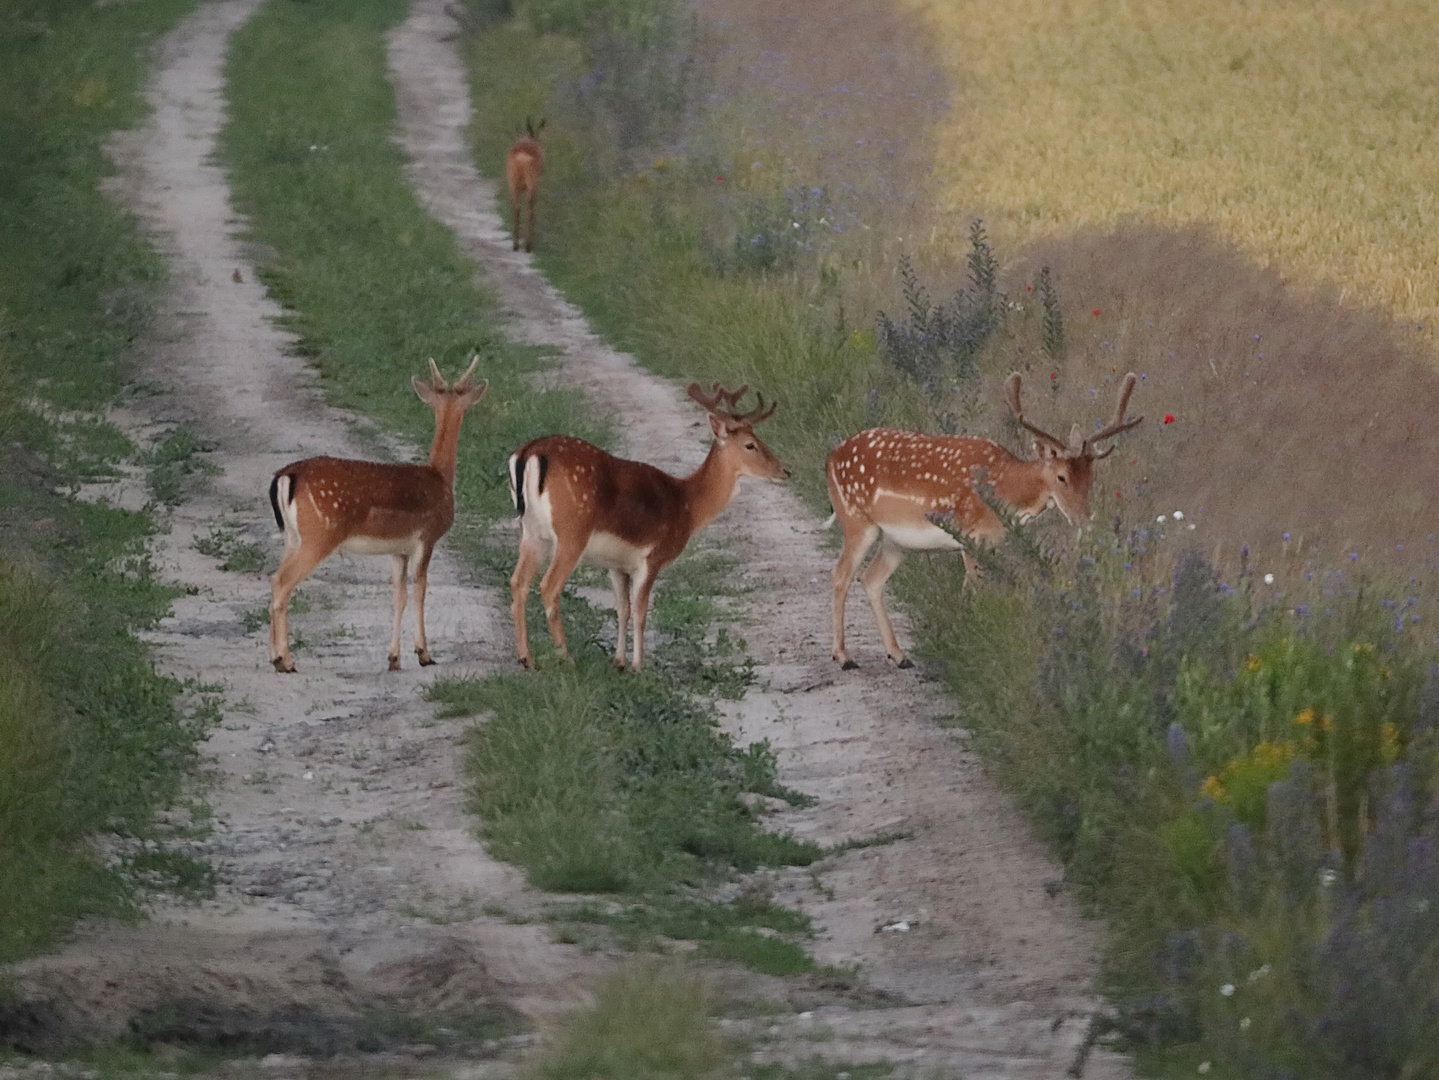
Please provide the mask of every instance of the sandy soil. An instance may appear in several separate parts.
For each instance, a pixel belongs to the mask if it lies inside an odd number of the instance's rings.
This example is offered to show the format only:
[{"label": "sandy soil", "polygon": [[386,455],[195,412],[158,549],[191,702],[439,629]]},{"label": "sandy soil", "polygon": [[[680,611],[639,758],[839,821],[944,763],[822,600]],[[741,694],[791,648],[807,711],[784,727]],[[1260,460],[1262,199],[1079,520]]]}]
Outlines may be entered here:
[{"label": "sandy soil", "polygon": [[[926,1068],[950,1065],[968,1076],[1053,1077],[1069,1064],[1093,1006],[1088,985],[1095,965],[1095,928],[1082,919],[1060,887],[1061,871],[955,738],[933,722],[950,710],[938,691],[919,676],[885,666],[865,604],[851,604],[863,668],[841,673],[828,657],[830,551],[820,522],[782,487],[744,481],[739,495],[713,528],[740,554],[756,601],[746,638],[759,664],[760,686],[732,711],[731,728],[742,740],[769,738],[780,752],[782,781],[819,797],[815,807],[776,814],[773,825],[825,844],[903,830],[913,839],[849,852],[808,872],[780,875],[780,896],[810,912],[821,931],[815,954],[824,963],[855,964],[896,1003],[880,1010],[831,1005],[772,1031],[777,1053],[819,1052],[839,1059],[921,1060]],[[431,212],[453,230],[509,313],[516,338],[559,349],[563,376],[620,417],[630,455],[675,471],[691,469],[704,457],[702,417],[677,386],[639,370],[633,359],[606,346],[538,272],[528,256],[511,251],[507,230],[497,213],[495,184],[477,174],[466,148],[467,90],[442,0],[417,0],[411,18],[390,37],[390,61],[412,181]],[[1095,1056],[1086,1076],[1124,1075],[1119,1059]],[[880,929],[903,921],[908,931]]]},{"label": "sandy soil", "polygon": [[[515,922],[544,900],[472,840],[456,769],[461,725],[436,721],[420,694],[429,672],[385,673],[389,596],[386,560],[332,560],[307,588],[314,610],[291,621],[312,646],[297,653],[300,674],[282,678],[270,670],[263,631],[246,633],[243,616],[267,603],[264,577],[223,572],[192,543],[218,525],[277,546],[264,493],[273,468],[318,451],[353,455],[384,440],[319,401],[239,243],[221,172],[208,162],[222,117],[221,68],[226,37],[252,14],[259,0],[207,3],[166,41],[150,94],[156,111],[144,128],[117,142],[117,190],[173,259],[175,288],[145,377],[168,392],[133,404],[122,419],[141,435],[188,423],[213,443],[217,477],[175,512],[157,553],[164,574],[193,589],[154,635],[163,669],[225,686],[225,722],[208,743],[216,832],[202,847],[220,871],[219,898],[200,907],[162,907],[142,926],[90,925],[67,948],[14,969],[17,988],[68,1031],[115,1032],[147,1009],[175,1005],[183,1021],[271,1032],[276,1048],[314,1054],[363,1046],[367,1010],[428,1013],[493,1005],[534,1016],[580,1000],[585,979],[607,961],[549,941],[544,928]],[[900,1061],[910,1075],[948,1066],[968,1077],[1055,1078],[1071,1063],[1094,1003],[1095,933],[1063,891],[1061,872],[953,734],[934,723],[948,705],[920,675],[886,666],[863,604],[852,604],[858,671],[839,672],[828,656],[830,550],[822,526],[784,487],[747,483],[713,530],[741,556],[755,599],[745,637],[759,664],[760,683],[727,717],[740,739],[768,738],[780,752],[783,782],[818,796],[813,808],[775,813],[772,825],[824,843],[902,832],[911,838],[836,855],[809,871],[773,875],[777,896],[814,916],[820,962],[856,966],[873,991],[731,1025],[758,1037],[763,1057]],[[702,418],[677,388],[604,345],[510,242],[496,210],[494,185],[477,174],[464,144],[469,99],[443,0],[421,0],[388,44],[413,184],[431,211],[454,231],[509,314],[516,338],[558,348],[561,374],[620,418],[630,454],[677,471],[695,466],[704,454]],[[431,575],[430,638],[443,675],[512,664],[503,599],[470,584],[456,560],[439,552]],[[446,1066],[457,1075],[486,1075],[492,1044]],[[1096,1052],[1086,1076],[1128,1076],[1122,1060]]]}]

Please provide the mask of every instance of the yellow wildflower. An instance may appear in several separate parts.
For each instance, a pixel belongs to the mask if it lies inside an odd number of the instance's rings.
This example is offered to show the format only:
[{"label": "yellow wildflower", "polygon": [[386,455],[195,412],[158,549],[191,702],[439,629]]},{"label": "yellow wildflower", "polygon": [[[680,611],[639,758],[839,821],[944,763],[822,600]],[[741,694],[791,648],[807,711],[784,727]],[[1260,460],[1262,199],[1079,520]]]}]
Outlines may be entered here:
[{"label": "yellow wildflower", "polygon": [[1227,794],[1221,782],[1217,776],[1211,775],[1203,783],[1200,790],[1200,794],[1211,799],[1216,802],[1225,802]]},{"label": "yellow wildflower", "polygon": [[1332,717],[1326,713],[1320,719],[1319,727],[1321,731],[1328,732],[1333,730],[1334,724]]},{"label": "yellow wildflower", "polygon": [[1354,654],[1371,653],[1375,652],[1375,645],[1371,643],[1359,643],[1354,646]]},{"label": "yellow wildflower", "polygon": [[1288,742],[1263,741],[1256,745],[1252,756],[1255,763],[1266,767],[1281,764],[1292,756],[1293,750],[1293,744]]},{"label": "yellow wildflower", "polygon": [[1381,665],[1378,669],[1379,676],[1383,679],[1387,679],[1391,677],[1393,672],[1391,667],[1386,665]]},{"label": "yellow wildflower", "polygon": [[1262,661],[1260,657],[1254,654],[1250,654],[1247,658],[1246,663],[1246,667],[1249,672],[1257,672],[1262,665]]},{"label": "yellow wildflower", "polygon": [[1307,725],[1312,724],[1315,718],[1315,710],[1312,708],[1306,708],[1298,714],[1294,722],[1300,725]]}]

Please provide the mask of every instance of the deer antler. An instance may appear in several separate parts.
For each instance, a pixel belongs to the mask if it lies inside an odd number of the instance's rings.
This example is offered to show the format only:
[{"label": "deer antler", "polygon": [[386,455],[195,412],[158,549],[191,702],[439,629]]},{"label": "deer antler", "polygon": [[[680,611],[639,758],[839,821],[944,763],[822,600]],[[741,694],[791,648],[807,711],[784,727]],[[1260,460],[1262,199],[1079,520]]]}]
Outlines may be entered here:
[{"label": "deer antler", "polygon": [[453,385],[453,391],[457,393],[467,390],[470,384],[470,381],[478,365],[480,358],[476,352],[471,363],[464,373],[459,377]]},{"label": "deer antler", "polygon": [[1007,403],[1016,421],[1023,427],[1058,452],[1066,452],[1069,448],[1057,438],[1025,420],[1020,400],[1021,378],[1019,372],[1013,372],[1005,382]]},{"label": "deer antler", "polygon": [[438,392],[443,393],[447,392],[447,385],[440,372],[433,358],[429,358],[429,363],[432,379],[433,388]]},{"label": "deer antler", "polygon": [[717,381],[707,396],[698,383],[692,383],[688,389],[689,395],[712,415],[732,423],[740,423],[752,427],[772,415],[777,407],[777,403],[772,403],[766,410],[762,395],[756,392],[757,408],[742,414],[737,412],[737,403],[748,389],[747,383],[734,391],[727,391]]},{"label": "deer antler", "polygon": [[1143,417],[1126,420],[1125,414],[1130,397],[1137,383],[1137,376],[1131,371],[1125,377],[1121,385],[1114,420],[1100,431],[1085,440],[1083,449],[1096,459],[1104,457],[1113,451],[1112,446],[1095,455],[1090,448],[1102,440],[1108,439],[1134,427],[1143,421]]}]

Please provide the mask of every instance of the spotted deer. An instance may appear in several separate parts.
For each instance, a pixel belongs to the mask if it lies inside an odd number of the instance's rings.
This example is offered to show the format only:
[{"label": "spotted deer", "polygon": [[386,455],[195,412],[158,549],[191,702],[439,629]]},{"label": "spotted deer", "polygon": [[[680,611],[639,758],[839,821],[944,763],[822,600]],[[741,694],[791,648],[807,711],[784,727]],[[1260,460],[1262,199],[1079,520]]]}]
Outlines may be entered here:
[{"label": "spotted deer", "polygon": [[978,579],[979,569],[971,553],[935,521],[948,519],[962,535],[986,542],[999,541],[1005,525],[975,489],[981,479],[989,484],[994,496],[1024,522],[1054,506],[1076,527],[1087,521],[1094,462],[1108,455],[1114,446],[1096,451],[1096,445],[1138,425],[1143,418],[1126,419],[1125,412],[1137,378],[1132,372],[1123,378],[1113,422],[1086,438],[1076,424],[1066,444],[1025,420],[1020,401],[1021,376],[1014,372],[1006,382],[1006,399],[1015,420],[1035,437],[1033,459],[1021,459],[996,442],[976,436],[931,435],[883,428],[861,432],[835,447],[826,462],[829,497],[843,532],[843,548],[833,570],[833,658],[846,669],[858,667],[845,649],[844,618],[847,593],[865,555],[879,539],[880,551],[862,575],[862,585],[874,614],[887,655],[903,669],[913,666],[899,645],[884,604],[883,587],[909,551],[962,549],[967,581]]},{"label": "spotted deer", "polygon": [[544,154],[538,140],[539,133],[546,125],[543,117],[536,126],[528,117],[525,122],[527,135],[517,140],[509,149],[506,159],[506,177],[511,197],[513,216],[513,250],[520,250],[522,210],[525,214],[524,244],[527,252],[533,251],[535,231],[535,206],[539,184],[544,165]]},{"label": "spotted deer", "polygon": [[488,382],[470,383],[480,359],[476,356],[465,373],[448,388],[433,360],[429,362],[432,381],[411,380],[416,394],[436,413],[435,433],[428,464],[392,464],[319,456],[289,464],[274,473],[269,496],[278,525],[284,530],[286,547],[280,567],[273,576],[270,608],[272,664],[281,673],[295,672],[288,636],[288,604],[294,589],[334,552],[392,556],[394,628],[388,652],[389,671],[400,670],[401,621],[406,603],[406,575],[413,568],[416,629],[415,648],[421,666],[434,664],[427,647],[424,612],[428,568],[436,543],[450,528],[454,515],[453,487],[460,430],[465,412],[487,394]]},{"label": "spotted deer", "polygon": [[701,467],[688,477],[677,478],[649,464],[618,458],[578,438],[561,435],[537,439],[521,447],[509,459],[510,485],[522,530],[519,557],[510,582],[518,661],[526,668],[534,666],[528,643],[526,606],[531,584],[547,554],[551,558],[539,588],[553,644],[562,658],[568,655],[559,606],[562,587],[581,561],[608,569],[619,620],[614,664],[622,669],[626,662],[626,625],[633,611],[633,670],[640,670],[643,657],[643,636],[650,594],[658,573],[680,555],[693,535],[712,521],[730,502],[743,475],[782,480],[790,474],[754,432],[754,427],[774,413],[774,403],[766,409],[761,395],[756,408],[742,415],[734,409],[748,387],[729,392],[716,383],[710,395],[691,383],[688,394],[707,411],[714,442]]}]

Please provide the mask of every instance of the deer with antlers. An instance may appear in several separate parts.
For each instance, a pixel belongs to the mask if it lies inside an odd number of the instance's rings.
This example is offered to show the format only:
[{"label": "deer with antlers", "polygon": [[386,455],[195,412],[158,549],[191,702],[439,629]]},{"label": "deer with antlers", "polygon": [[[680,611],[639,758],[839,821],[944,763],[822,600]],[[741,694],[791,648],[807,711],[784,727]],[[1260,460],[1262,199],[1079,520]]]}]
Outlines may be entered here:
[{"label": "deer with antlers", "polygon": [[544,164],[544,153],[538,141],[539,132],[546,126],[544,117],[535,126],[527,116],[525,124],[527,135],[517,140],[509,149],[506,159],[506,177],[511,197],[513,216],[513,250],[519,250],[521,239],[521,224],[522,208],[526,213],[524,237],[525,250],[530,253],[533,249],[535,230],[535,206],[540,179]]},{"label": "deer with antlers", "polygon": [[393,584],[393,631],[388,653],[389,671],[400,670],[400,640],[408,571],[413,570],[416,627],[415,650],[423,667],[434,663],[427,648],[424,611],[428,567],[437,541],[449,530],[454,518],[453,488],[460,430],[465,412],[486,395],[488,382],[470,383],[480,358],[476,355],[466,372],[448,388],[433,360],[429,360],[431,383],[413,378],[414,391],[436,414],[435,432],[428,464],[389,464],[321,456],[295,462],[275,472],[269,494],[276,520],[285,533],[286,549],[280,566],[273,577],[270,609],[272,663],[279,673],[296,671],[289,648],[288,605],[293,591],[332,553],[391,555]]},{"label": "deer with antlers", "polygon": [[754,427],[774,413],[774,403],[766,409],[761,395],[755,409],[741,415],[735,408],[748,387],[726,392],[717,382],[707,395],[698,384],[690,384],[688,394],[707,410],[714,441],[702,465],[683,480],[648,464],[618,458],[576,437],[550,436],[527,443],[509,458],[510,485],[522,529],[519,557],[510,582],[518,661],[527,668],[534,666],[527,635],[526,608],[530,587],[546,553],[551,559],[539,588],[553,643],[562,658],[568,655],[559,607],[562,587],[580,561],[607,568],[614,591],[618,623],[615,665],[623,669],[626,662],[626,626],[633,611],[633,670],[640,671],[643,655],[643,636],[650,594],[658,573],[680,555],[693,535],[712,521],[730,502],[743,475],[782,480],[790,474],[754,432]]},{"label": "deer with antlers", "polygon": [[1035,457],[1022,460],[997,443],[982,437],[931,435],[880,428],[859,433],[837,446],[826,460],[828,492],[843,533],[843,548],[833,571],[833,657],[847,669],[857,667],[845,649],[844,617],[847,594],[866,552],[879,540],[881,549],[864,573],[861,582],[874,614],[888,657],[904,669],[913,666],[899,645],[883,601],[883,587],[910,550],[962,550],[967,581],[978,579],[979,568],[969,551],[935,521],[949,519],[962,535],[992,543],[1004,535],[1004,524],[975,488],[986,481],[997,499],[1026,521],[1054,505],[1076,527],[1087,521],[1093,462],[1112,453],[1113,445],[1096,451],[1098,444],[1138,425],[1143,418],[1126,419],[1125,412],[1137,378],[1132,372],[1123,379],[1113,421],[1086,438],[1076,424],[1066,444],[1025,420],[1020,401],[1021,376],[1014,372],[1006,382],[1007,403],[1016,421],[1035,436]]}]

